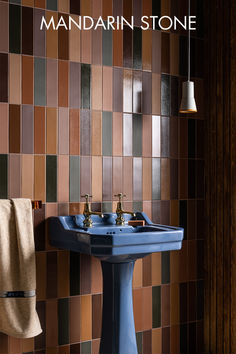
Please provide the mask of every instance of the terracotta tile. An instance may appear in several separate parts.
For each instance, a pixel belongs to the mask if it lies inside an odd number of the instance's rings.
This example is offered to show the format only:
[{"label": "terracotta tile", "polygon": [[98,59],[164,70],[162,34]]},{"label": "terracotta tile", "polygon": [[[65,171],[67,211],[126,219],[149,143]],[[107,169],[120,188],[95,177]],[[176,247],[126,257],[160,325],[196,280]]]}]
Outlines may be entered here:
[{"label": "terracotta tile", "polygon": [[152,198],[152,162],[151,158],[143,158],[143,200],[151,200]]},{"label": "terracotta tile", "polygon": [[123,130],[122,123],[122,114],[117,112],[114,112],[113,115],[113,124],[112,122],[113,136],[112,140],[113,146],[113,155],[116,156],[122,156],[122,128]]},{"label": "terracotta tile", "polygon": [[161,159],[161,199],[164,200],[169,200],[170,198],[170,163],[169,159]]},{"label": "terracotta tile", "polygon": [[95,257],[91,257],[91,290],[93,294],[102,292],[102,274],[101,265],[100,261],[96,258]]},{"label": "terracotta tile", "polygon": [[8,342],[9,337],[6,335],[2,333],[0,335],[0,348],[3,353],[8,353],[9,345],[8,346],[9,340]]},{"label": "terracotta tile", "polygon": [[21,152],[28,154],[33,153],[34,149],[34,140],[33,142],[34,136],[34,126],[33,128],[34,121],[33,114],[34,116],[33,110],[33,106],[23,105],[22,108],[22,118],[21,131],[22,139],[21,148]]},{"label": "terracotta tile", "polygon": [[143,201],[143,211],[151,220],[152,216],[152,205],[151,201]]},{"label": "terracotta tile", "polygon": [[156,31],[152,31],[152,72],[154,73],[158,73],[158,75],[161,71],[161,33],[162,32],[154,30]]},{"label": "terracotta tile", "polygon": [[92,60],[92,34],[90,30],[81,30],[81,62],[91,64]]},{"label": "terracotta tile", "polygon": [[92,293],[91,292],[91,258],[89,255],[81,254],[80,257],[80,291],[81,295],[88,294]]},{"label": "terracotta tile", "polygon": [[21,129],[20,124],[21,126],[21,121],[20,106],[18,105],[9,105],[9,152],[12,153],[19,153],[20,149],[21,139],[20,140]]},{"label": "terracotta tile", "polygon": [[164,327],[162,330],[162,353],[165,354],[169,354],[170,352],[170,328],[168,327]]},{"label": "terracotta tile", "polygon": [[58,142],[59,154],[68,154],[69,152],[69,113],[68,109],[64,108],[59,108],[59,119],[58,126],[59,124],[58,131]]},{"label": "terracotta tile", "polygon": [[36,255],[36,273],[37,293],[37,299],[38,301],[43,300],[45,300],[46,296],[46,253],[41,252],[37,252]]},{"label": "terracotta tile", "polygon": [[64,155],[59,155],[58,158],[58,202],[65,202],[69,200],[69,157]]},{"label": "terracotta tile", "polygon": [[131,201],[133,197],[133,192],[132,194],[133,188],[133,177],[132,158],[130,157],[124,157],[123,160],[123,190],[126,195],[128,201]]},{"label": "terracotta tile", "polygon": [[70,297],[69,299],[70,305],[70,343],[80,342],[80,326],[78,323],[81,314],[80,307],[80,297],[78,296],[74,297]]},{"label": "terracotta tile", "polygon": [[[46,31],[46,56],[52,58],[57,58],[58,56],[58,31],[54,31],[51,26],[50,29]],[[48,11],[46,11],[46,18],[47,24],[53,15],[54,21],[56,24],[58,20],[58,14],[54,12]]]},{"label": "terracotta tile", "polygon": [[68,62],[64,61],[59,61],[58,64],[58,70],[59,74],[58,79],[58,105],[61,107],[68,107],[68,79],[69,81],[68,74]]},{"label": "terracotta tile", "polygon": [[33,58],[28,56],[22,56],[22,103],[25,104],[33,104]]},{"label": "terracotta tile", "polygon": [[95,110],[102,110],[102,67],[100,66],[96,66],[92,65],[92,109]]},{"label": "terracotta tile", "polygon": [[21,59],[20,55],[14,54],[10,54],[9,57],[9,103],[16,104],[21,104],[21,84],[20,86],[21,80]]},{"label": "terracotta tile", "polygon": [[100,16],[102,15],[102,0],[92,0],[92,17],[96,19]]},{"label": "terracotta tile", "polygon": [[81,182],[80,187],[81,195],[90,194],[91,194],[91,158],[89,157],[81,156],[81,171],[80,180]]},{"label": "terracotta tile", "polygon": [[150,287],[146,287],[142,289],[142,329],[144,330],[148,330],[152,328],[152,288]]},{"label": "terracotta tile", "polygon": [[[101,65],[102,63],[102,28],[97,28],[96,30],[92,30],[92,63],[95,65]],[[98,0],[100,1],[102,0]]]},{"label": "terracotta tile", "polygon": [[[142,7],[142,12],[143,16],[147,16],[149,17],[150,15],[154,15],[152,9],[152,0],[145,0],[147,1],[143,2]],[[148,24],[151,24],[151,20],[147,21],[149,20],[146,21],[150,23]]]},{"label": "terracotta tile", "polygon": [[0,134],[0,152],[1,154],[8,153],[8,148],[9,144],[8,139],[9,135],[8,130],[8,117],[9,113],[8,104],[2,103],[0,103],[0,123],[1,127]]},{"label": "terracotta tile", "polygon": [[156,253],[152,254],[152,284],[153,286],[160,285],[161,283],[161,254],[159,253]]},{"label": "terracotta tile", "polygon": [[152,331],[150,330],[143,332],[143,354],[147,354],[152,353]]},{"label": "terracotta tile", "polygon": [[92,8],[91,0],[81,0],[81,15],[84,16],[91,16]]},{"label": "terracotta tile", "polygon": [[123,31],[121,30],[115,30],[113,33],[113,66],[122,67],[123,65]]},{"label": "terracotta tile", "polygon": [[139,289],[134,289],[133,292],[133,304],[134,314],[135,328],[136,332],[142,331],[142,293],[143,289],[141,288]]},{"label": "terracotta tile", "polygon": [[122,112],[123,110],[123,69],[118,68],[114,68],[113,71],[113,111],[116,112]]},{"label": "terracotta tile", "polygon": [[179,327],[177,324],[176,326],[172,326],[170,329],[170,354],[180,354],[179,347],[180,349],[180,338]]},{"label": "terracotta tile", "polygon": [[92,338],[92,299],[91,295],[84,295],[86,296],[81,296],[81,312],[80,321],[81,327],[81,341],[85,341],[93,339]]},{"label": "terracotta tile", "polygon": [[161,79],[159,74],[152,73],[152,113],[155,114],[160,115],[161,111]]},{"label": "terracotta tile", "polygon": [[58,354],[70,354],[70,346],[68,345],[66,346],[60,346],[58,349]]},{"label": "terracotta tile", "polygon": [[98,294],[100,295],[93,295],[92,298],[92,338],[100,338],[101,336],[102,315],[102,295]]},{"label": "terracotta tile", "polygon": [[80,119],[79,110],[77,109],[70,109],[70,114],[69,112],[70,120],[70,136],[69,140],[70,144],[70,154],[73,155],[79,155],[80,153]]},{"label": "terracotta tile", "polygon": [[9,8],[7,3],[5,3],[1,2],[0,7],[0,33],[4,33],[4,36],[1,36],[0,43],[0,51],[3,52],[8,52],[8,48],[9,36],[8,32],[9,24]]},{"label": "terracotta tile", "polygon": [[57,107],[58,101],[58,67],[57,60],[53,59],[47,59],[47,81],[46,85],[47,89],[47,106],[56,107]]},{"label": "terracotta tile", "polygon": [[123,73],[123,111],[126,112],[132,112],[132,71],[130,70],[124,70]]},{"label": "terracotta tile", "polygon": [[50,347],[57,346],[58,340],[58,331],[57,324],[58,320],[57,307],[57,300],[53,299],[54,300],[47,300],[46,305],[46,343],[47,347]]},{"label": "terracotta tile", "polygon": [[108,0],[102,0],[102,15],[103,19],[104,19],[108,18],[106,17],[112,15],[112,1]]},{"label": "terracotta tile", "polygon": [[58,11],[66,13],[70,12],[69,11],[69,0],[59,0],[58,3]]},{"label": "terracotta tile", "polygon": [[170,37],[170,71],[171,75],[179,75],[179,36],[176,34],[171,34]]},{"label": "terracotta tile", "polygon": [[37,154],[41,154],[45,153],[45,109],[46,108],[37,106],[37,107],[34,108],[34,152]]},{"label": "terracotta tile", "polygon": [[124,114],[123,117],[123,155],[126,156],[132,156],[132,139],[133,141],[132,132],[132,115],[130,114]]},{"label": "terracotta tile", "polygon": [[21,339],[19,338],[17,338],[9,336],[9,354],[20,354],[21,350]]},{"label": "terracotta tile", "polygon": [[152,353],[162,353],[162,330],[161,328],[157,328],[152,330]]},{"label": "terracotta tile", "polygon": [[35,0],[35,7],[41,8],[45,8],[45,0]]},{"label": "terracotta tile", "polygon": [[112,111],[112,99],[113,95],[112,92],[112,68],[110,67],[104,66],[103,69],[103,110],[108,111]]},{"label": "terracotta tile", "polygon": [[133,277],[133,288],[138,288],[142,287],[143,274],[142,259],[138,259],[135,263]]},{"label": "terracotta tile", "polygon": [[32,155],[22,155],[22,159],[21,166],[22,170],[21,171],[21,194],[22,198],[26,198],[33,199],[34,195],[33,187],[34,175],[34,156]]},{"label": "terracotta tile", "polygon": [[103,197],[103,201],[111,201],[112,199],[112,158],[110,157],[103,157]]},{"label": "terracotta tile", "polygon": [[46,132],[47,130],[46,137],[46,150],[47,154],[56,154],[57,152],[57,124],[58,126],[57,119],[57,109],[55,108],[47,108],[46,111]]},{"label": "terracotta tile", "polygon": [[[152,31],[148,30],[144,30],[143,32],[142,30],[142,58],[143,70],[151,71],[152,67]],[[144,7],[146,3],[146,0],[143,4]],[[150,16],[149,14],[148,16]]]},{"label": "terracotta tile", "polygon": [[179,162],[179,198],[182,199],[187,199],[188,195],[188,160],[186,159],[180,159]]},{"label": "terracotta tile", "polygon": [[34,198],[37,200],[42,200],[44,203],[46,198],[45,192],[46,190],[46,175],[45,160],[45,156],[35,156],[34,161]]},{"label": "terracotta tile", "polygon": [[[80,62],[80,40],[81,42],[80,31],[75,27],[77,26],[72,26],[70,31],[69,34],[69,59],[72,61],[76,62]],[[71,15],[72,19],[76,22],[78,22],[79,17],[75,15]]]},{"label": "terracotta tile", "polygon": [[58,354],[58,348],[56,347],[52,348],[46,348],[46,354]]},{"label": "terracotta tile", "polygon": [[22,351],[25,352],[30,352],[34,350],[34,338],[29,338],[25,339],[22,339],[21,341]]}]

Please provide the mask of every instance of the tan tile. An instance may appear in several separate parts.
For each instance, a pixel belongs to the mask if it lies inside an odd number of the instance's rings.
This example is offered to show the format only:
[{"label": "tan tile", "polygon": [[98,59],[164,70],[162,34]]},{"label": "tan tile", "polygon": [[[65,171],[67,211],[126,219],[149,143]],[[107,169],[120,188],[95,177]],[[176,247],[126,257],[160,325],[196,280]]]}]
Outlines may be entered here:
[{"label": "tan tile", "polygon": [[91,257],[91,290],[93,294],[100,293],[102,293],[102,276],[101,263],[97,258],[93,257]]},{"label": "tan tile", "polygon": [[150,158],[143,158],[143,200],[147,201],[152,199],[152,159]]},{"label": "tan tile", "polygon": [[92,155],[96,155],[100,156],[101,155],[102,145],[102,116],[101,112],[98,112],[92,111]]},{"label": "tan tile", "polygon": [[58,202],[62,202],[60,203],[67,202],[69,199],[69,156],[63,155],[59,155],[58,158]]},{"label": "tan tile", "polygon": [[[51,26],[50,29],[46,31],[46,53],[47,57],[53,58],[57,58],[58,56],[58,31],[53,30]],[[58,20],[58,14],[54,12],[50,11],[46,11],[46,18],[47,24],[53,15],[54,21],[56,24]]]},{"label": "tan tile", "polygon": [[92,91],[92,109],[95,110],[102,110],[102,66],[96,66],[92,65],[92,85],[91,83]]},{"label": "tan tile", "polygon": [[22,155],[22,163],[21,165],[22,169],[21,184],[22,182],[21,189],[21,194],[22,198],[26,198],[33,199],[34,197],[34,192],[33,188],[34,182],[33,184],[34,178],[34,157],[33,155],[25,154],[26,155]]},{"label": "tan tile", "polygon": [[41,200],[44,202],[45,202],[46,194],[46,179],[45,172],[46,174],[45,160],[45,156],[35,156],[34,161],[34,198],[37,200]]},{"label": "tan tile", "polygon": [[113,123],[112,127],[113,131],[113,137],[112,141],[113,145],[113,156],[122,156],[122,146],[123,126],[122,113],[114,112],[113,115]]},{"label": "tan tile", "polygon": [[153,286],[162,284],[161,283],[161,253],[153,253],[152,256],[152,284]]},{"label": "tan tile", "polygon": [[93,202],[101,202],[102,200],[102,157],[100,156],[92,156],[92,188]]},{"label": "tan tile", "polygon": [[157,328],[152,330],[152,353],[162,353],[162,330],[161,328]]},{"label": "tan tile", "polygon": [[85,296],[81,296],[81,315],[80,319],[81,341],[87,341],[91,340],[92,336],[92,306],[91,295],[83,295]]},{"label": "tan tile", "polygon": [[143,276],[142,272],[142,259],[138,259],[135,263],[134,269],[133,280],[133,287],[136,288],[142,287]]},{"label": "tan tile", "polygon": [[[72,26],[71,30],[69,32],[69,44],[70,42],[69,49],[69,56],[70,60],[76,62],[80,62],[80,40],[81,42],[80,31],[75,27],[77,26]],[[73,15],[71,15],[72,19],[76,22],[78,22],[78,20],[79,16]]]},{"label": "tan tile", "polygon": [[8,144],[9,146],[8,138],[9,134],[8,129],[8,104],[4,103],[0,103],[0,127],[1,125],[0,134],[0,152],[1,154],[5,154],[8,153]]},{"label": "tan tile", "polygon": [[16,54],[10,54],[9,63],[10,68],[9,69],[9,103],[16,104],[21,104],[21,56]]}]

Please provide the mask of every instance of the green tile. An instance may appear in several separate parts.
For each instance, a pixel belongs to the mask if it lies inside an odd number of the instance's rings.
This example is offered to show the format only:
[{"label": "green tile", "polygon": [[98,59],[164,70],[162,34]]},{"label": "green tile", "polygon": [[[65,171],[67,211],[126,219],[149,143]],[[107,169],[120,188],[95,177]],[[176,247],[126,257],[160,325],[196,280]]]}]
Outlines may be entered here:
[{"label": "green tile", "polygon": [[161,198],[161,184],[160,179],[161,181],[160,161],[160,158],[153,158],[152,161],[152,199],[155,200],[160,200]]},{"label": "green tile", "polygon": [[17,5],[11,5],[10,3],[9,8],[9,52],[14,53],[21,53],[21,7]]},{"label": "green tile", "polygon": [[112,156],[112,112],[103,111],[102,124],[102,152],[104,156]]},{"label": "green tile", "polygon": [[142,354],[143,350],[142,351],[143,343],[143,333],[141,332],[137,332],[136,334],[136,338],[137,344],[138,354]]},{"label": "green tile", "polygon": [[80,200],[80,157],[78,156],[70,156],[70,198],[70,202],[79,202]]},{"label": "green tile", "polygon": [[162,279],[162,284],[166,284],[170,283],[170,255],[169,251],[167,252],[162,252],[161,257],[161,263],[162,275],[161,273]]},{"label": "green tile", "polygon": [[57,6],[58,8],[57,4],[57,0],[47,0],[46,5],[48,10],[58,11],[57,10]]},{"label": "green tile", "polygon": [[34,61],[34,104],[40,106],[45,106],[46,104],[46,70],[45,59],[43,58],[35,58]]},{"label": "green tile", "polygon": [[136,212],[142,212],[143,210],[143,202],[141,201],[133,201],[133,211]]},{"label": "green tile", "polygon": [[152,326],[153,328],[157,328],[161,326],[161,288],[160,286],[156,286],[152,288]]},{"label": "green tile", "polygon": [[59,299],[58,302],[58,344],[61,345],[68,344],[69,342],[69,302],[68,298],[63,298],[65,299]]},{"label": "green tile", "polygon": [[112,29],[106,30],[103,29],[103,34],[102,47],[103,65],[108,66],[112,66]]},{"label": "green tile", "polygon": [[80,254],[76,252],[70,252],[70,295],[72,296],[81,294],[80,293]]},{"label": "green tile", "polygon": [[133,114],[133,126],[132,124],[133,132],[133,156],[137,157],[141,157],[142,155],[142,115],[140,114]]},{"label": "green tile", "polygon": [[81,64],[81,108],[86,109],[90,109],[91,91],[91,66],[88,64]]},{"label": "green tile", "polygon": [[7,155],[0,155],[0,198],[2,199],[6,199],[8,196],[8,159]]},{"label": "green tile", "polygon": [[142,69],[142,29],[138,27],[135,27],[133,33],[133,68],[136,69]]},{"label": "green tile", "polygon": [[112,202],[103,202],[102,205],[102,212],[104,213],[108,213],[112,212]]},{"label": "green tile", "polygon": [[49,202],[57,202],[57,156],[47,155],[46,158],[46,201]]},{"label": "green tile", "polygon": [[90,342],[85,342],[81,343],[81,354],[91,354],[91,342],[89,341]]}]

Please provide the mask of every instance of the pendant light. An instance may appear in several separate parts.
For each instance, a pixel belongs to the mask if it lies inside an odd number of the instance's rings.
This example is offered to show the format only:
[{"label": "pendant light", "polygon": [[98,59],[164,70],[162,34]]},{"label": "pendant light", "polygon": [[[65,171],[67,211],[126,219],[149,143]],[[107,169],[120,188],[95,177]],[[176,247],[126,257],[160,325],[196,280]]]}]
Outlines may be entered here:
[{"label": "pendant light", "polygon": [[[182,113],[193,113],[197,112],[196,101],[195,103],[194,92],[194,82],[190,80],[190,69],[191,65],[190,56],[190,25],[188,21],[188,27],[189,25],[188,32],[188,81],[183,82],[182,87],[182,98],[179,112]],[[189,0],[188,5],[188,18],[190,18],[190,0]]]}]

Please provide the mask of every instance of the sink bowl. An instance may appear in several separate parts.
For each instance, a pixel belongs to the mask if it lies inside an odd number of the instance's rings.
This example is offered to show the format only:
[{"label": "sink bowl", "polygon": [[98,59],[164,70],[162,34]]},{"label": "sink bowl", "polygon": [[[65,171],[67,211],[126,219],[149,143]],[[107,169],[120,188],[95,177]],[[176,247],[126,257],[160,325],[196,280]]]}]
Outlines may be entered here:
[{"label": "sink bowl", "polygon": [[127,223],[134,218],[130,215],[124,214],[125,224],[121,226],[116,224],[116,213],[105,214],[103,219],[96,215],[92,215],[93,226],[88,228],[83,225],[84,215],[75,215],[54,217],[50,218],[49,223],[50,243],[54,246],[61,248],[94,256],[101,260],[103,276],[103,302],[102,331],[100,349],[100,354],[137,354],[137,348],[133,312],[132,289],[132,281],[134,265],[136,260],[154,252],[177,250],[181,249],[184,232],[183,228],[153,224],[144,212],[137,212],[135,220],[144,220],[144,226],[132,226]]}]

